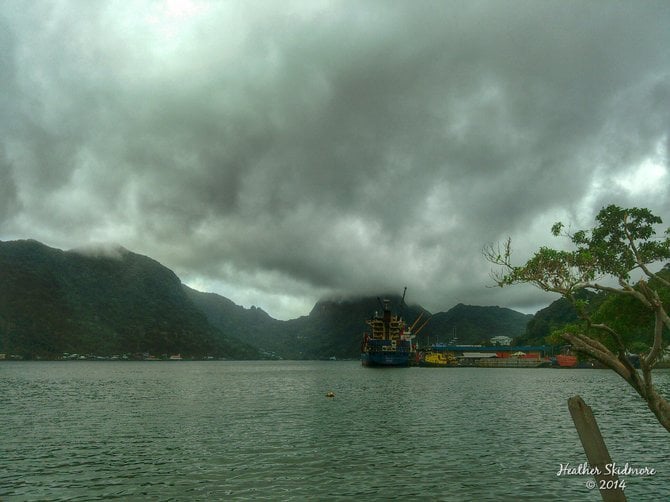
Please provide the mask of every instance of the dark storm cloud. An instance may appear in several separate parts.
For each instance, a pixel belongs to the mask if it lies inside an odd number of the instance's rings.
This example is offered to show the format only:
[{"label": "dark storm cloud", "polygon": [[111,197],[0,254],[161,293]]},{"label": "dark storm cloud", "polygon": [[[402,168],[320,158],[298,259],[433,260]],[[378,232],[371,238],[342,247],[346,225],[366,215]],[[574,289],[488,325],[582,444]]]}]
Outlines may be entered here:
[{"label": "dark storm cloud", "polygon": [[160,260],[192,284],[214,288],[239,302],[261,304],[280,317],[305,312],[318,294],[372,293],[410,287],[416,300],[437,311],[458,302],[528,306],[546,301],[533,290],[498,291],[485,288],[488,270],[479,253],[484,244],[512,235],[522,256],[548,240],[550,224],[562,218],[587,226],[600,206],[611,202],[650,207],[670,222],[668,159],[670,92],[670,6],[665,2],[374,2],[202,3],[183,1],[132,4],[68,2],[62,4],[6,2],[0,10],[2,29],[0,63],[3,109],[0,214],[5,214],[2,238],[32,237],[63,248],[110,240]]}]

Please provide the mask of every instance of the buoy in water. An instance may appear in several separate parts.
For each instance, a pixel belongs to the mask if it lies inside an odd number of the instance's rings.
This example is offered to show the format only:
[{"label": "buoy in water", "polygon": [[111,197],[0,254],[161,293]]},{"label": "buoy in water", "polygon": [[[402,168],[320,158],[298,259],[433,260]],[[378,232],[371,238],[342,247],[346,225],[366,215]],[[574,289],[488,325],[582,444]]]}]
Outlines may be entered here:
[{"label": "buoy in water", "polygon": [[326,393],[326,397],[330,398],[334,398],[335,397],[335,393],[331,391],[330,391]]}]

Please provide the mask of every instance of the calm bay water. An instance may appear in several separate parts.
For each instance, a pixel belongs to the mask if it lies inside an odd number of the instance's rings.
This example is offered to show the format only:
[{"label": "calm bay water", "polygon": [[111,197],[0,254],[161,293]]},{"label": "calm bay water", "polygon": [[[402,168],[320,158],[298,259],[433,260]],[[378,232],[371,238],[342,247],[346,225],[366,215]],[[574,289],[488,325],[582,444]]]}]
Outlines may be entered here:
[{"label": "calm bay water", "polygon": [[[587,476],[556,476],[561,464],[579,465],[586,459],[567,408],[567,398],[579,393],[593,409],[615,463],[656,469],[655,476],[626,476],[628,500],[667,500],[670,493],[670,437],[621,379],[608,370],[501,369],[366,369],[353,362],[8,362],[0,364],[0,500],[93,500],[117,498],[127,500],[464,500],[601,500],[597,491],[586,488]],[[670,372],[658,372],[658,387],[670,394]],[[324,397],[327,391],[335,392],[336,398]]]}]

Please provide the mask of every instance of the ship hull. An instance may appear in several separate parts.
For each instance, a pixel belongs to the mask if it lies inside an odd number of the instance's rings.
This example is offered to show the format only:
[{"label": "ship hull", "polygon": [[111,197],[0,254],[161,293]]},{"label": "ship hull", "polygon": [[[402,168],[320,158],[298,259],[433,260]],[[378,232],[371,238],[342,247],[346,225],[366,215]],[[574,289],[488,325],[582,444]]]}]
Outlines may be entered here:
[{"label": "ship hull", "polygon": [[406,367],[410,366],[410,355],[406,352],[401,353],[395,352],[363,352],[361,355],[361,361],[363,366],[370,367]]}]

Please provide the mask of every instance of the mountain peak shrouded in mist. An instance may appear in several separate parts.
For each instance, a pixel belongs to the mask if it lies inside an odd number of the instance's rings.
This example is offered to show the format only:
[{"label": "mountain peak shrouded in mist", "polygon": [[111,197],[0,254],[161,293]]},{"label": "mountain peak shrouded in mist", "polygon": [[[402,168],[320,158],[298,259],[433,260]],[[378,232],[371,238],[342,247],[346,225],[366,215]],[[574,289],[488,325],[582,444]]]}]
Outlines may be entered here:
[{"label": "mountain peak shrouded in mist", "polygon": [[[0,352],[32,357],[59,357],[63,352],[105,355],[127,353],[180,354],[196,357],[212,356],[234,358],[256,357],[294,359],[357,358],[366,319],[382,308],[380,301],[388,300],[392,309],[411,323],[421,315],[427,317],[431,314],[418,305],[401,303],[401,295],[330,297],[317,301],[309,315],[285,321],[274,319],[261,308],[244,308],[217,294],[199,292],[182,284],[176,274],[153,259],[118,247],[108,248],[103,252],[64,251],[46,246],[34,240],[0,242]],[[443,334],[457,330],[462,342],[478,342],[490,333],[517,336],[522,333],[528,316],[496,307],[469,307],[461,304],[451,310],[434,314],[422,333],[435,341]]]},{"label": "mountain peak shrouded in mist", "polygon": [[319,300],[307,316],[285,321],[276,320],[269,317],[254,321],[253,310],[243,308],[218,295],[202,293],[190,289],[193,301],[203,309],[212,323],[225,331],[245,334],[240,337],[259,348],[262,353],[286,359],[324,359],[334,356],[338,358],[355,359],[360,356],[360,345],[366,326],[365,320],[381,310],[380,300],[387,299],[393,312],[401,314],[409,325],[421,317],[421,324],[428,321],[419,335],[421,343],[449,342],[457,332],[459,343],[485,343],[493,336],[502,335],[514,338],[522,335],[531,316],[505,308],[458,305],[448,311],[432,314],[420,306],[412,304],[399,308],[402,296],[390,294],[375,296],[348,296],[330,297]]},{"label": "mountain peak shrouded in mist", "polygon": [[52,358],[67,353],[110,355],[146,353],[157,354],[181,354],[192,357],[256,357],[257,353],[250,346],[223,333],[209,324],[205,316],[188,298],[176,274],[152,259],[126,250],[119,253],[84,253],[54,249],[34,241],[0,242],[0,352],[20,355],[28,358],[41,357]]},{"label": "mountain peak shrouded in mist", "polygon": [[127,249],[120,245],[116,244],[96,243],[71,249],[68,252],[76,253],[89,258],[100,258],[121,259],[130,253]]}]

